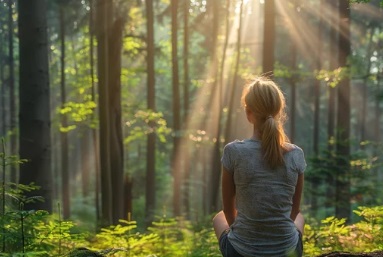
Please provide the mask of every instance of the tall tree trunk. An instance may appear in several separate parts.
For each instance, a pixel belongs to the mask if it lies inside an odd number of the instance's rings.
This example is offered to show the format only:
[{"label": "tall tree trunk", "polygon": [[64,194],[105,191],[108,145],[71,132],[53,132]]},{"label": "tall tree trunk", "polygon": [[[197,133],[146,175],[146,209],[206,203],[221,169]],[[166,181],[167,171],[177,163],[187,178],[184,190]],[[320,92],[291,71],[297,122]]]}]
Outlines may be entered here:
[{"label": "tall tree trunk", "polygon": [[[314,126],[313,139],[313,149],[315,156],[319,156],[319,132],[320,110],[320,82],[317,78],[314,81],[314,121],[313,128]],[[322,60],[321,58],[323,46],[322,45],[323,22],[323,18],[321,14],[325,11],[326,6],[323,0],[321,0],[320,3],[319,15],[319,19],[317,29],[317,41],[318,47],[317,52],[315,56],[315,69],[319,71],[322,69]]]},{"label": "tall tree trunk", "polygon": [[[380,68],[380,70],[378,70],[377,76],[375,97],[375,117],[376,117],[375,121],[374,136],[375,134],[374,140],[377,142],[381,142],[382,137],[381,134],[381,116],[382,112],[381,107],[382,97],[381,86],[383,75],[383,68]],[[380,60],[383,61],[383,51],[381,48],[377,55],[380,55]],[[377,34],[378,34],[382,33],[382,29],[379,28],[377,32]],[[381,44],[383,40],[380,39]]]},{"label": "tall tree trunk", "polygon": [[[314,129],[313,136],[313,150],[315,157],[319,157],[319,132],[320,110],[320,81],[317,79],[315,79],[313,88],[314,96],[314,120],[313,125]],[[322,63],[321,58],[323,46],[322,48],[323,19],[321,14],[325,12],[325,7],[324,0],[321,0],[320,3],[319,13],[318,15],[319,19],[317,27],[317,38],[315,39],[317,43],[317,51],[315,55],[314,68],[319,71],[322,69]],[[311,213],[317,213],[318,205],[318,195],[317,193],[319,185],[323,182],[318,176],[313,176],[311,182]]]},{"label": "tall tree trunk", "polygon": [[[14,71],[14,42],[13,44],[14,39],[13,34],[14,34],[13,29],[14,28],[13,23],[13,10],[12,6],[13,2],[12,0],[8,0],[8,19],[9,41],[9,77],[10,111],[10,129],[12,133],[11,135],[10,150],[10,155],[16,155],[17,151],[17,143],[16,120],[16,105],[15,101],[16,99]],[[17,172],[16,165],[11,165],[10,169],[11,174],[10,178],[11,182],[17,182]]]},{"label": "tall tree trunk", "polygon": [[[119,220],[126,217],[123,212],[123,185],[124,181],[123,162],[123,147],[121,111],[121,64],[122,42],[122,34],[124,22],[122,18],[118,17],[114,22],[109,34],[109,41],[108,45],[109,49],[108,78],[109,86],[109,114],[110,132],[109,136],[110,146],[110,164],[112,192],[112,206],[113,224],[117,224]],[[111,14],[113,11],[113,5],[111,5]]]},{"label": "tall tree trunk", "polygon": [[[61,174],[62,182],[62,202],[63,218],[67,220],[70,216],[70,187],[69,189],[70,181],[69,170],[68,163],[69,165],[68,146],[68,133],[61,131],[60,135],[61,149]],[[61,69],[61,89],[60,93],[61,99],[61,108],[65,108],[66,99],[65,64],[65,59],[66,55],[65,46],[65,11],[62,2],[59,7],[60,36],[61,48],[61,55],[60,59]],[[61,126],[65,128],[68,126],[67,122],[67,118],[66,114],[61,114]]]},{"label": "tall tree trunk", "polygon": [[[189,123],[189,94],[189,65],[188,61],[189,57],[189,16],[190,0],[183,0],[183,26],[184,30],[183,39],[183,111],[184,109],[183,118],[183,129],[186,130]],[[183,136],[182,151],[184,158],[184,177],[183,179],[184,183],[184,187],[183,200],[186,214],[188,219],[190,219],[190,189],[191,191],[190,182],[190,167],[189,163],[190,155],[188,140],[186,136]]]},{"label": "tall tree trunk", "polygon": [[[99,149],[99,145],[97,129],[94,127],[92,130],[92,137],[94,162],[95,186],[95,198],[96,216],[96,220],[100,222],[100,201],[99,197],[100,193],[100,166]],[[95,74],[94,69],[94,35],[95,31],[94,24],[94,0],[89,0],[90,11],[89,18],[89,25],[90,41],[89,54],[91,86],[91,98],[93,102],[96,102],[96,91],[94,75]],[[96,119],[97,111],[96,109],[93,114],[93,119]]]},{"label": "tall tree trunk", "polygon": [[20,167],[20,184],[27,184],[34,182],[41,188],[36,191],[28,192],[26,196],[37,195],[41,196],[46,200],[42,202],[29,203],[25,205],[25,209],[40,209],[52,212],[52,184],[51,163],[50,110],[48,54],[47,22],[46,17],[46,0],[30,0],[26,1],[18,0],[19,20],[19,45],[20,67],[20,108],[19,117],[20,145],[19,150],[21,158],[29,161]]},{"label": "tall tree trunk", "polygon": [[84,126],[80,129],[82,130],[81,135],[81,173],[82,191],[82,195],[84,203],[86,203],[89,195],[90,175],[91,168],[90,161],[90,153],[91,151],[90,146],[91,138],[91,134],[87,133],[89,132],[89,128]]},{"label": "tall tree trunk", "polygon": [[[7,124],[6,117],[6,109],[5,104],[7,96],[6,95],[6,89],[4,81],[5,81],[4,73],[5,65],[4,66],[5,59],[1,54],[0,56],[0,87],[1,85],[0,94],[0,102],[1,102],[0,106],[1,110],[0,112],[1,116],[0,129],[0,135],[1,137],[5,137],[6,133],[6,122]],[[0,35],[0,53],[4,52],[3,51],[3,47],[5,39],[5,35]]]},{"label": "tall tree trunk", "polygon": [[181,140],[180,136],[181,124],[181,116],[180,112],[181,106],[180,101],[179,78],[178,55],[178,50],[177,52],[178,45],[177,41],[178,31],[178,24],[177,20],[178,14],[178,0],[171,0],[171,34],[172,56],[172,82],[173,100],[172,104],[173,114],[173,127],[174,139],[173,144],[172,159],[173,189],[173,212],[175,217],[181,215],[181,187],[182,183],[181,168],[181,162],[179,154],[180,144]]},{"label": "tall tree trunk", "polygon": [[[337,163],[336,192],[336,216],[339,218],[349,218],[351,213],[350,198],[350,166],[349,162],[350,154],[350,144],[349,140],[350,136],[350,79],[348,75],[342,79],[337,87],[338,93],[337,132],[336,148],[337,156]],[[338,59],[340,67],[349,68],[347,60],[351,53],[350,38],[350,8],[348,0],[339,0],[339,37],[338,46],[339,54]]]},{"label": "tall tree trunk", "polygon": [[274,55],[275,33],[275,0],[267,0],[264,4],[264,30],[263,37],[264,35],[263,42],[263,73],[265,74],[271,72],[273,72],[274,68]]},{"label": "tall tree trunk", "polygon": [[[156,139],[155,126],[154,122],[150,122],[150,126],[152,131],[148,134],[147,139],[147,147],[146,170],[146,207],[145,211],[146,217],[146,225],[149,226],[154,218],[154,213],[156,205],[156,201],[155,194],[156,190],[155,175],[156,177],[155,168],[156,160],[155,156],[156,144]],[[154,27],[154,23],[153,2],[154,1],[150,0],[145,1],[146,5],[147,29],[147,54],[146,58],[147,64],[147,107],[149,111],[156,112],[155,99],[155,56]]]},{"label": "tall tree trunk", "polygon": [[109,137],[110,133],[109,114],[109,94],[108,87],[109,77],[108,62],[109,58],[108,53],[108,32],[110,28],[110,23],[108,13],[109,4],[113,1],[110,0],[98,0],[96,8],[98,25],[97,37],[98,45],[97,43],[98,69],[99,93],[99,101],[100,141],[100,159],[101,205],[101,214],[100,221],[102,226],[112,224],[112,200],[110,158],[110,146]]},{"label": "tall tree trunk", "polygon": [[[335,135],[335,125],[336,103],[336,89],[328,84],[328,107],[327,144],[328,158],[332,160],[334,157],[335,143],[334,145]],[[331,71],[335,70],[338,66],[338,62],[337,58],[338,54],[337,50],[338,38],[336,25],[338,22],[339,17],[330,13],[331,21],[329,37],[329,52],[328,56],[330,61],[329,62],[329,70]],[[335,199],[335,175],[333,171],[336,168],[330,167],[331,172],[326,173],[326,198],[325,205],[327,210],[331,210],[334,209]],[[338,1],[328,0],[324,0],[325,5],[327,10],[337,10],[338,6]],[[333,211],[328,211],[326,214],[327,216],[334,215]]]},{"label": "tall tree trunk", "polygon": [[[367,62],[366,73],[363,79],[363,83],[361,84],[362,88],[362,94],[361,98],[362,102],[362,107],[360,111],[360,119],[358,120],[360,123],[360,141],[363,142],[366,140],[366,120],[368,116],[367,108],[368,96],[368,82],[370,73],[371,65],[371,61],[369,57],[372,53],[372,39],[374,34],[374,30],[373,26],[370,30],[370,31],[367,49],[366,58]],[[364,144],[359,144],[363,150],[363,148]]]}]

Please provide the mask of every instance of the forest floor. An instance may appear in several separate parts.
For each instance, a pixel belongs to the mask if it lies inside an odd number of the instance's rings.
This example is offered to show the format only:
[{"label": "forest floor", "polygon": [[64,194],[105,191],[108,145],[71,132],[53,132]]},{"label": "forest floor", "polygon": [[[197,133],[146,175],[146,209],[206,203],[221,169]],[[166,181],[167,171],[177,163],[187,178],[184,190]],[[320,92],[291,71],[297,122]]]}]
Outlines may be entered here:
[{"label": "forest floor", "polygon": [[325,254],[318,256],[319,257],[383,257],[383,251],[376,251],[378,252],[364,253],[354,253],[340,252],[336,252]]}]

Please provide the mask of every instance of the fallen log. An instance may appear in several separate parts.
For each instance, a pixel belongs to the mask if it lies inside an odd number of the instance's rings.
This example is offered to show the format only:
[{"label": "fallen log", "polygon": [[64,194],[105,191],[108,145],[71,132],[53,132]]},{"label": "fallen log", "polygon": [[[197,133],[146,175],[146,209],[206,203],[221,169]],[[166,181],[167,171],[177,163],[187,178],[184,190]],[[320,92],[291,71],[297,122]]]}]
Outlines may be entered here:
[{"label": "fallen log", "polygon": [[324,254],[316,257],[383,257],[383,251],[375,251],[377,252],[363,253],[358,253],[340,252],[335,252]]}]

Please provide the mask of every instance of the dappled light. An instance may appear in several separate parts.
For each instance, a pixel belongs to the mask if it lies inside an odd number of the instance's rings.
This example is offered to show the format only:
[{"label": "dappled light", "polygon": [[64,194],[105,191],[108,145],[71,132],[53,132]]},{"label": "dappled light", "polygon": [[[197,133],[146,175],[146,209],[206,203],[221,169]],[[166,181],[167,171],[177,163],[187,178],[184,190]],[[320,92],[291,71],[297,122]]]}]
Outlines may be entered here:
[{"label": "dappled light", "polygon": [[[0,0],[0,231],[0,256],[75,256],[83,254],[98,256],[221,256],[217,239],[226,228],[228,243],[234,236],[230,230],[239,221],[250,224],[249,231],[258,232],[265,219],[237,207],[258,204],[272,195],[279,195],[261,206],[272,209],[267,218],[277,215],[284,190],[289,191],[284,220],[294,227],[294,219],[302,214],[305,219],[302,256],[342,256],[346,252],[358,256],[382,256],[383,200],[383,116],[383,0],[87,0]],[[244,204],[245,195],[260,189],[268,195],[257,194]],[[249,149],[257,153],[257,159],[247,158]],[[282,106],[286,102],[286,123],[283,111],[275,107]],[[245,256],[253,245],[239,250]],[[217,222],[224,208],[224,223]],[[301,237],[294,229],[294,238],[290,243]],[[269,187],[264,179],[275,178]],[[259,180],[255,176],[272,170]],[[240,244],[232,240],[234,250]],[[266,78],[275,83],[268,84]]]}]

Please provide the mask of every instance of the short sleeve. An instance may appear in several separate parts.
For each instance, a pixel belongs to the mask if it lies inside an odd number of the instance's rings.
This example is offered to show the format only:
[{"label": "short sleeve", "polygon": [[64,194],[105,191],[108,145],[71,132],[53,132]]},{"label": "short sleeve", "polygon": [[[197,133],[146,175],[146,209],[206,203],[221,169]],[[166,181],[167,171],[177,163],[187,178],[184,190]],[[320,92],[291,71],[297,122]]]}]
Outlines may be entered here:
[{"label": "short sleeve", "polygon": [[294,154],[293,158],[294,168],[298,173],[299,174],[305,173],[304,172],[305,170],[307,165],[305,160],[304,153],[302,149],[296,146],[296,149],[294,149]]},{"label": "short sleeve", "polygon": [[231,143],[230,143],[226,145],[223,150],[223,154],[221,160],[222,166],[231,173],[234,172],[234,150],[233,152],[234,145]]}]

